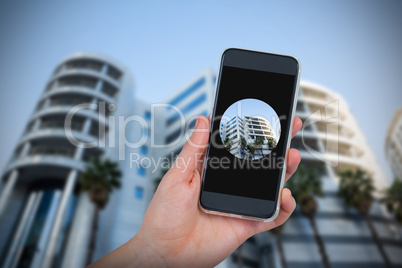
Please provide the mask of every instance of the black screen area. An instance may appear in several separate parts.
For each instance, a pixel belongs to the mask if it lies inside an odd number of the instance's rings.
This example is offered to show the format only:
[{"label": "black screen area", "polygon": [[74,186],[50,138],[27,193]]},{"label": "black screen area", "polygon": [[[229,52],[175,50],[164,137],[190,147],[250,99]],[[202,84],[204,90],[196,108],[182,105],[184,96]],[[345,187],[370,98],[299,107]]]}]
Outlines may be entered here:
[{"label": "black screen area", "polygon": [[[294,96],[295,80],[295,75],[282,74],[224,66],[222,66],[221,75],[213,120],[211,143],[207,157],[203,188],[203,191],[275,201],[276,197],[285,156],[286,146],[286,139],[290,130],[290,120],[289,115],[291,114]],[[281,133],[276,148],[268,155],[260,159],[250,160],[241,159],[236,157],[223,147],[223,143],[219,134],[220,124],[220,120],[227,108],[237,101],[250,98],[260,100],[268,104],[273,108],[280,119]],[[219,166],[219,162],[224,158],[224,165]],[[214,144],[221,146],[214,146]]]}]

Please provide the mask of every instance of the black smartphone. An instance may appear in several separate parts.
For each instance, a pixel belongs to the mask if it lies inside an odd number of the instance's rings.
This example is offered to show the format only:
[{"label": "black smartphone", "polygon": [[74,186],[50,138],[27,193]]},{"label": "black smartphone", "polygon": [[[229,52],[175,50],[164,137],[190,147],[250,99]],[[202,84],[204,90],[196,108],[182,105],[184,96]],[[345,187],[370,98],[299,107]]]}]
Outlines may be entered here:
[{"label": "black smartphone", "polygon": [[285,180],[286,168],[285,156],[290,144],[293,121],[298,94],[300,70],[300,64],[298,60],[291,56],[234,48],[229,48],[223,52],[217,81],[214,106],[210,116],[211,122],[211,129],[209,145],[205,156],[202,174],[202,184],[199,205],[204,212],[214,214],[267,221],[273,220],[278,216],[280,205],[280,194]]}]

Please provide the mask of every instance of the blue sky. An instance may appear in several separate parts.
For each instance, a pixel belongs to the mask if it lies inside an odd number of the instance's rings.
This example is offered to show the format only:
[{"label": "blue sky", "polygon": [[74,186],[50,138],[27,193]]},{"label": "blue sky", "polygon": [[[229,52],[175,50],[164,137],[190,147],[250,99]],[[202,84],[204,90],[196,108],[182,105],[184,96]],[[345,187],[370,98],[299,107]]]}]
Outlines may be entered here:
[{"label": "blue sky", "polygon": [[273,128],[278,138],[279,136],[280,124],[278,116],[271,106],[262,101],[255,99],[243,99],[232,104],[224,113],[222,118],[222,122],[226,122],[233,118],[235,115],[239,115],[241,119],[245,116],[260,116],[268,120]]},{"label": "blue sky", "polygon": [[0,55],[0,105],[2,133],[0,144],[2,151],[0,155],[0,169],[6,164],[55,65],[66,56],[77,51],[95,51],[111,56],[131,69],[135,77],[136,97],[152,102],[160,102],[206,67],[217,69],[220,55],[225,48],[234,46],[294,55],[302,62],[302,79],[321,84],[342,95],[348,103],[380,164],[390,177],[389,167],[385,159],[384,148],[386,133],[393,114],[402,104],[402,77],[401,73],[402,53],[402,1],[396,1],[240,1],[132,1],[126,0],[104,1],[91,0],[81,1],[39,1],[5,0],[0,2],[0,34],[1,38]]}]

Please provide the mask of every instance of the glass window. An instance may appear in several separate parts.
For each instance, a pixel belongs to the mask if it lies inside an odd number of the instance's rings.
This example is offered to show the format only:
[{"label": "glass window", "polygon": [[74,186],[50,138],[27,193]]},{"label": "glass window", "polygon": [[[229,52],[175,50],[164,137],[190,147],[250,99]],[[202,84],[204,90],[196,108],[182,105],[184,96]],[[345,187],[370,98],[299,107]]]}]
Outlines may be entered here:
[{"label": "glass window", "polygon": [[[207,97],[206,93],[203,93],[203,94],[199,96],[183,108],[181,110],[184,115],[188,113],[195,108],[201,104],[206,101]],[[173,123],[180,118],[180,116],[177,112],[173,112],[175,113],[169,118],[167,122],[167,126],[171,125]]]},{"label": "glass window", "polygon": [[140,153],[143,155],[147,155],[148,153],[148,147],[147,146],[144,146],[140,147]]},{"label": "glass window", "polygon": [[103,83],[102,92],[109,96],[113,98],[117,92],[118,90],[118,89],[109,83],[104,81]]},{"label": "glass window", "polygon": [[70,77],[65,77],[60,79],[59,82],[59,87],[70,86],[80,86],[89,88],[93,89],[96,87],[97,81],[95,78],[83,76],[72,76]]},{"label": "glass window", "polygon": [[150,111],[145,111],[144,116],[145,120],[150,121],[151,119],[151,115]]},{"label": "glass window", "polygon": [[178,129],[168,136],[166,137],[165,142],[167,144],[171,143],[172,142],[177,140],[180,135],[182,131],[182,129],[180,128]]},{"label": "glass window", "polygon": [[115,68],[111,66],[109,66],[107,73],[107,75],[115,79],[115,80],[119,80],[122,74],[120,71]]},{"label": "glass window", "polygon": [[138,175],[143,176],[147,175],[146,174],[146,169],[144,167],[140,166],[139,167],[137,171]]},{"label": "glass window", "polygon": [[136,199],[143,199],[144,191],[145,190],[141,187],[137,186],[138,187],[135,187],[134,195]]},{"label": "glass window", "polygon": [[100,62],[95,60],[85,59],[82,59],[78,60],[74,60],[66,63],[66,69],[88,69],[92,70],[99,71],[102,69],[103,64]]},{"label": "glass window", "polygon": [[202,77],[182,93],[169,102],[169,104],[173,105],[177,105],[178,103],[190,95],[203,85],[205,82],[205,77]]}]

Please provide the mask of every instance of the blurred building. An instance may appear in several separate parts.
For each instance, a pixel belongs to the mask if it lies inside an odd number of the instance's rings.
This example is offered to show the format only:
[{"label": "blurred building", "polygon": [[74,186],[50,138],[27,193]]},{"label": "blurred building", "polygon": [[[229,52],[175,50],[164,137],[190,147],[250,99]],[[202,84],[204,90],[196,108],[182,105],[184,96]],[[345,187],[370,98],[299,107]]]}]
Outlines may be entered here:
[{"label": "blurred building", "polygon": [[[179,153],[191,133],[199,113],[208,116],[213,102],[216,77],[213,71],[206,69],[161,103],[150,103],[134,98],[133,82],[130,71],[110,58],[92,53],[77,53],[62,61],[53,73],[1,178],[0,213],[0,250],[2,267],[82,267],[86,264],[93,211],[93,206],[85,193],[78,192],[78,177],[91,157],[102,156],[118,162],[123,174],[122,187],[111,195],[108,205],[100,214],[94,259],[98,259],[126,242],[138,232],[145,212],[154,193],[157,181]],[[388,184],[353,116],[346,103],[340,96],[321,86],[303,81],[296,110],[298,115],[304,122],[303,130],[292,140],[292,146],[301,151],[303,165],[314,167],[323,179],[325,197],[318,200],[317,226],[327,250],[332,267],[382,267],[383,263],[365,222],[355,211],[346,209],[343,202],[336,196],[339,171],[362,168],[373,178],[377,189],[384,189]],[[297,210],[285,225],[282,236],[288,267],[321,267],[321,259],[309,222]],[[219,267],[281,267],[274,237],[269,233],[263,233],[252,237],[222,263]],[[374,203],[371,213],[373,222],[387,253],[394,264],[402,265],[401,242],[379,205]],[[84,103],[92,105],[76,111],[71,121],[71,134],[64,131],[65,118],[73,106]],[[78,147],[70,143],[76,139]]]},{"label": "blurred building", "polygon": [[[157,183],[163,173],[173,162],[194,128],[198,115],[202,114],[208,116],[214,97],[214,86],[216,77],[210,69],[206,69],[196,76],[165,100],[159,103],[148,103],[137,99],[133,101],[134,116],[139,116],[145,120],[146,128],[137,123],[128,128],[127,137],[135,137],[128,142],[133,142],[140,137],[146,137],[146,142],[138,148],[125,147],[126,160],[121,163],[124,169],[131,170],[124,175],[121,188],[115,195],[116,202],[108,206],[101,216],[97,242],[97,247],[94,260],[101,257],[125,243],[135,235],[141,226],[144,215],[156,189]],[[112,232],[111,237],[105,235],[110,228]],[[109,220],[113,220],[112,224],[104,224]]]},{"label": "blurred building", "polygon": [[[0,200],[0,214],[1,218],[0,249],[2,267],[83,267],[86,260],[93,208],[85,194],[79,194],[76,187],[79,173],[83,171],[87,161],[94,156],[100,156],[118,160],[117,148],[111,148],[109,143],[114,138],[108,135],[110,129],[115,127],[109,123],[108,116],[113,115],[127,115],[132,104],[133,87],[131,74],[126,68],[108,57],[92,53],[77,53],[63,60],[53,73],[31,116],[11,158],[2,175],[2,190]],[[64,132],[68,114],[72,114],[70,133]],[[88,104],[75,111],[70,109],[79,104]]]},{"label": "blurred building", "polygon": [[385,151],[387,159],[390,165],[394,175],[396,179],[402,180],[402,108],[400,108],[395,114],[393,118],[389,127],[386,140]]},{"label": "blurred building", "polygon": [[[332,267],[383,267],[384,263],[371,235],[368,226],[362,217],[353,209],[347,209],[343,201],[337,195],[339,175],[340,171],[361,169],[365,170],[373,180],[378,193],[389,185],[383,172],[377,163],[375,157],[348,106],[343,98],[326,88],[309,82],[302,82],[296,114],[305,122],[303,128],[292,141],[292,147],[299,149],[302,157],[302,165],[313,167],[318,171],[322,178],[325,197],[317,198],[319,206],[317,214],[317,227],[325,245]],[[285,225],[282,236],[286,257],[289,267],[322,267],[321,257],[313,235],[312,228],[306,219],[297,210]],[[371,211],[371,219],[389,258],[396,264],[401,265],[402,259],[399,254],[402,244],[397,232],[379,204],[374,201]]]},{"label": "blurred building", "polygon": [[[314,168],[322,178],[325,197],[317,199],[319,207],[316,217],[317,227],[322,238],[332,267],[383,267],[384,263],[371,235],[368,227],[363,218],[353,209],[347,209],[342,201],[337,195],[339,172],[350,169],[355,170],[360,168],[366,171],[373,179],[377,190],[387,187],[388,183],[353,115],[343,98],[326,88],[310,82],[301,82],[300,93],[296,109],[296,113],[304,122],[303,128],[292,141],[291,147],[298,149],[301,153],[302,165]],[[297,209],[284,226],[281,237],[284,249],[285,257],[288,267],[323,267],[318,247],[315,240],[313,231],[307,218],[303,217]],[[235,267],[240,263],[245,267],[281,267],[279,252],[274,237],[269,232],[256,235],[248,240],[223,263],[220,267]],[[382,208],[378,203],[373,203],[371,211],[371,218],[389,257],[395,264],[402,265],[402,259],[399,253],[402,247],[402,242],[393,224],[386,216]]]}]

